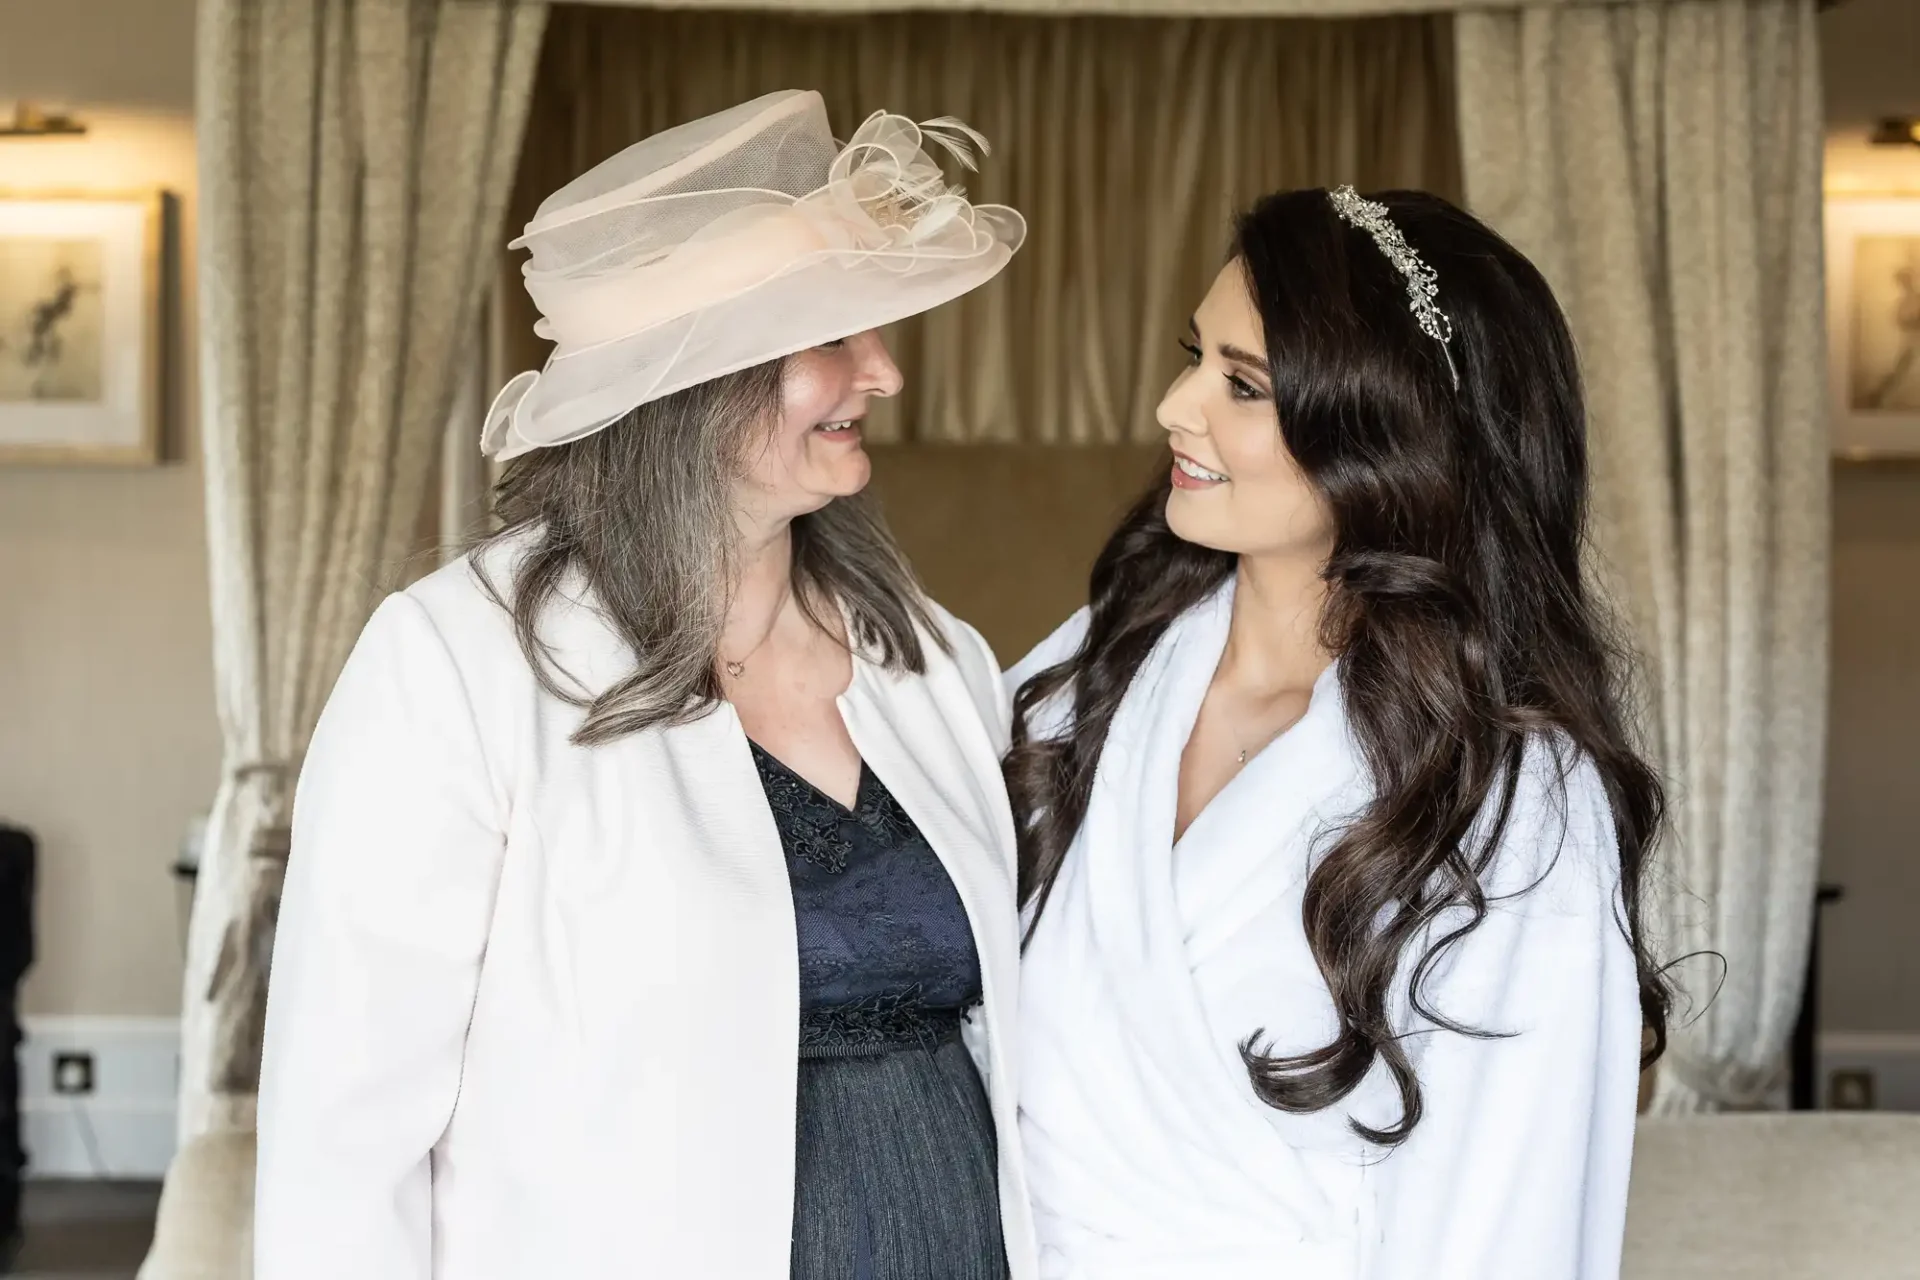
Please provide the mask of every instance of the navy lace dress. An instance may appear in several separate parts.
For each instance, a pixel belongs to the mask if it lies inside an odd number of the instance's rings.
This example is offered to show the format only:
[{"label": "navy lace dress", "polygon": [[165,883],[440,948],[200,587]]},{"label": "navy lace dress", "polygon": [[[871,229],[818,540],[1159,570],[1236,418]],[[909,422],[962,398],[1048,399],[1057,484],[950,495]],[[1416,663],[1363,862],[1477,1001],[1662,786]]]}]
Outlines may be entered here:
[{"label": "navy lace dress", "polygon": [[793,1280],[1004,1280],[1007,1274],[1000,1223],[995,1136],[987,1098],[970,1056],[959,1039],[961,1017],[981,998],[980,971],[969,924],[952,882],[923,836],[876,776],[863,765],[855,808],[848,811],[756,745],[752,752],[787,855],[798,929],[801,1013]]}]

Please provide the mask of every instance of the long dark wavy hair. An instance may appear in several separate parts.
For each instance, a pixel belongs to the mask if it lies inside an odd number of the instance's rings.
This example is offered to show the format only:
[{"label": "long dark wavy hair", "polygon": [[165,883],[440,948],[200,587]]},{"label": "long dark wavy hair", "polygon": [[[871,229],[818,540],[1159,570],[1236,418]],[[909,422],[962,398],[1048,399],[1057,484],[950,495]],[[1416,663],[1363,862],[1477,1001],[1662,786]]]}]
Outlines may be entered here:
[{"label": "long dark wavy hair", "polygon": [[[1457,390],[1439,344],[1415,327],[1404,279],[1367,233],[1340,220],[1323,189],[1269,195],[1238,220],[1234,244],[1264,329],[1275,408],[1286,447],[1330,509],[1334,532],[1321,641],[1339,658],[1350,725],[1374,784],[1373,798],[1330,842],[1306,883],[1302,923],[1339,1018],[1332,1042],[1299,1056],[1269,1056],[1250,1038],[1241,1048],[1257,1095],[1273,1108],[1304,1114],[1341,1103],[1380,1060],[1397,1086],[1402,1113],[1380,1129],[1350,1121],[1362,1138],[1385,1147],[1404,1141],[1420,1120],[1423,1093],[1390,1014],[1396,974],[1405,974],[1415,1010],[1465,1035],[1499,1034],[1452,1023],[1422,1001],[1422,986],[1439,958],[1487,916],[1482,877],[1507,825],[1527,741],[1549,733],[1594,763],[1610,800],[1621,861],[1624,933],[1635,954],[1651,1062],[1664,1050],[1670,992],[1642,934],[1641,885],[1665,815],[1661,783],[1636,750],[1625,722],[1627,653],[1583,575],[1589,492],[1583,395],[1573,340],[1550,288],[1529,261],[1492,231],[1443,199],[1417,191],[1379,194],[1407,241],[1438,274],[1440,304],[1452,318]],[[1165,471],[1110,536],[1091,573],[1089,627],[1078,651],[1020,688],[1006,773],[1020,832],[1020,896],[1036,924],[1085,814],[1108,730],[1136,672],[1173,621],[1221,587],[1238,563],[1233,555],[1182,541],[1164,519],[1170,486]],[[1041,705],[1067,690],[1072,714],[1059,736],[1037,736],[1028,726]],[[1411,955],[1438,916],[1462,907],[1468,919]]]}]

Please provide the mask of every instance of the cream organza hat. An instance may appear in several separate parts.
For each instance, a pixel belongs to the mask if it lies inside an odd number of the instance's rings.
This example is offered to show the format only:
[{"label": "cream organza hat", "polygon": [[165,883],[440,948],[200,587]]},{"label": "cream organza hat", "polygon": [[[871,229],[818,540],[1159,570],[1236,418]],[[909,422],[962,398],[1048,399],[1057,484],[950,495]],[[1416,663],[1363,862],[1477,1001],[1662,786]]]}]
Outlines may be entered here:
[{"label": "cream organza hat", "polygon": [[883,112],[872,115],[843,148],[834,142],[819,93],[784,90],[655,135],[603,162],[546,199],[513,247],[528,247],[525,285],[542,315],[535,332],[557,344],[544,370],[516,375],[490,408],[481,439],[482,452],[501,460],[594,434],[642,404],[719,376],[918,314],[964,294],[998,274],[1025,238],[1025,220],[1011,207],[972,204],[946,182],[924,145],[937,142],[972,169],[972,146],[986,147],[979,135],[950,118],[920,124]]}]

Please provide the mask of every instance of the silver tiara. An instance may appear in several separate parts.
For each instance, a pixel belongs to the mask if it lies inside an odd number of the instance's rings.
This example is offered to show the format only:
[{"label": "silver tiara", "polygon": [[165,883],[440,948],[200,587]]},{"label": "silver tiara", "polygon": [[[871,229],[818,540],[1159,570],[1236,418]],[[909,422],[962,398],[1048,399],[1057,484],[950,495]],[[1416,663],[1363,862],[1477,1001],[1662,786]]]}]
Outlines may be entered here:
[{"label": "silver tiara", "polygon": [[1361,197],[1350,184],[1331,190],[1330,200],[1337,213],[1345,222],[1368,233],[1382,252],[1405,278],[1410,308],[1421,330],[1440,344],[1455,388],[1459,388],[1459,376],[1451,356],[1450,345],[1453,329],[1450,317],[1437,306],[1438,280],[1435,271],[1418,256],[1392,221],[1385,205]]}]

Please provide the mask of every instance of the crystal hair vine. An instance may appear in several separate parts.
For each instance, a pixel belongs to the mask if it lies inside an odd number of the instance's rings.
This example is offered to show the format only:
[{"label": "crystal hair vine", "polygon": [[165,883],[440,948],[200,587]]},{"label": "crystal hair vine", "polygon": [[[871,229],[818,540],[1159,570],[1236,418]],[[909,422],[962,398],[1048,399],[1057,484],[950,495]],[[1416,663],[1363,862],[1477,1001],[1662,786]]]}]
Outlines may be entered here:
[{"label": "crystal hair vine", "polygon": [[1450,351],[1453,328],[1450,317],[1437,305],[1438,283],[1437,273],[1417,255],[1392,220],[1387,206],[1361,197],[1350,184],[1331,190],[1330,200],[1338,216],[1350,225],[1368,233],[1382,252],[1405,279],[1410,309],[1420,329],[1440,345],[1455,389],[1459,388],[1459,376]]}]

